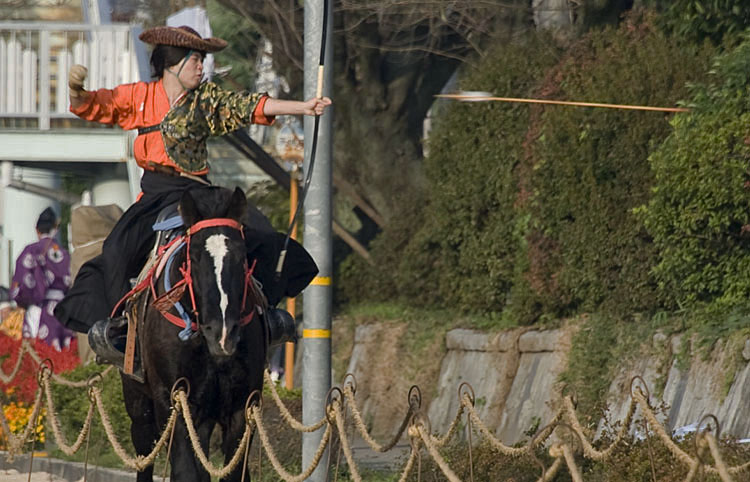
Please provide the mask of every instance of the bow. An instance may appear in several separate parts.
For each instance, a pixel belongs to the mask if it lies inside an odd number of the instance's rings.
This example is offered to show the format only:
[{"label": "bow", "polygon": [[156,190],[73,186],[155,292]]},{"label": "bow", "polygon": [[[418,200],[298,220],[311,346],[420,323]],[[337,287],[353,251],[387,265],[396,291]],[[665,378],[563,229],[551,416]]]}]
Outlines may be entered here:
[{"label": "bow", "polygon": [[[320,115],[316,115],[314,121],[311,150],[310,148],[310,157],[304,183],[296,209],[288,228],[282,250],[280,252],[276,268],[275,277],[276,281],[279,281],[282,272],[290,238],[298,217],[304,204],[305,198],[309,189],[316,155],[319,133]],[[326,42],[327,38],[329,0],[323,0],[323,13],[321,37],[316,89],[316,98],[322,98],[324,73],[325,55]],[[290,182],[296,182],[293,178]]]}]

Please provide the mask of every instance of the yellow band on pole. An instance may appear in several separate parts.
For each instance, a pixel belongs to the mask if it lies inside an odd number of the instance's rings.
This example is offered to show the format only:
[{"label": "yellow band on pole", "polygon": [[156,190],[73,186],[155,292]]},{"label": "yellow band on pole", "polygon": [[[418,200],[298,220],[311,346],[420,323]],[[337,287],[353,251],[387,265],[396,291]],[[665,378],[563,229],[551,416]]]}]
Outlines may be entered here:
[{"label": "yellow band on pole", "polygon": [[332,283],[332,277],[327,277],[317,276],[311,281],[310,285],[323,286],[330,286]]},{"label": "yellow band on pole", "polygon": [[303,338],[331,338],[331,330],[327,329],[303,329]]}]

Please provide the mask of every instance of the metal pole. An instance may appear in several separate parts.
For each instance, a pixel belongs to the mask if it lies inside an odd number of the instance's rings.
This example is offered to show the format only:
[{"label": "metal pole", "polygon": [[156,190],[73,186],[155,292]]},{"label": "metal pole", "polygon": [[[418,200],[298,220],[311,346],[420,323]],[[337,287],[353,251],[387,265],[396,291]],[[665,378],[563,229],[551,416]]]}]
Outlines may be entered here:
[{"label": "metal pole", "polygon": [[[331,384],[331,319],[332,233],[331,198],[332,176],[331,162],[332,154],[332,109],[328,108],[320,120],[316,159],[304,207],[304,245],[311,254],[319,269],[318,275],[306,290],[303,299],[304,316],[302,373],[303,407],[303,424],[315,423],[325,416],[325,399]],[[328,16],[325,52],[329,67],[332,63],[332,51],[331,36],[332,14],[330,3],[322,0],[306,0],[304,4],[304,98],[308,99],[317,95],[318,69],[322,34],[323,14]],[[303,469],[309,466],[325,431],[322,427],[316,432],[303,434],[302,459]],[[305,175],[307,175],[314,122],[314,118],[305,115]],[[323,70],[323,95],[331,97],[333,75],[330,67]],[[320,464],[308,480],[322,482],[326,479],[328,470],[326,466]],[[329,5],[326,13],[323,7]]]}]

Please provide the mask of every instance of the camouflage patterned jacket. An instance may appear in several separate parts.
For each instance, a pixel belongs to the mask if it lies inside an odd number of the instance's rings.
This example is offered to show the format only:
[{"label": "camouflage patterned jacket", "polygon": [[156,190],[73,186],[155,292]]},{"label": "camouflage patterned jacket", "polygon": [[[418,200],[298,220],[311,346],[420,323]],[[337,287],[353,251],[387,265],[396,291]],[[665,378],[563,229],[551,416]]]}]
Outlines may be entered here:
[{"label": "camouflage patterned jacket", "polygon": [[112,89],[99,89],[90,96],[84,104],[70,111],[83,119],[109,124],[116,124],[125,129],[140,129],[134,145],[134,156],[139,166],[150,170],[154,170],[154,164],[171,167],[177,170],[197,175],[205,174],[209,171],[206,143],[208,136],[220,136],[252,123],[270,125],[274,119],[263,114],[263,107],[268,95],[257,93],[225,91],[212,82],[206,82],[181,97],[171,109],[161,80],[151,82],[141,82],[121,85]]}]

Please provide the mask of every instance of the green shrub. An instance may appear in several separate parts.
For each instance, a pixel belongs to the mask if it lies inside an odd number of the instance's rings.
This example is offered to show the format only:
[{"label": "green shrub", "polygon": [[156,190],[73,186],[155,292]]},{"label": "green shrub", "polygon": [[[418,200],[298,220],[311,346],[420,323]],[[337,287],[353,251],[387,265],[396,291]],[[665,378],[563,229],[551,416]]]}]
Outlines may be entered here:
[{"label": "green shrub", "polygon": [[669,30],[679,35],[698,41],[708,38],[717,44],[724,42],[730,42],[745,30],[750,23],[750,4],[745,0],[670,0],[666,2],[651,0],[654,4],[666,3],[664,19]]},{"label": "green shrub", "polygon": [[[337,272],[338,301],[374,301],[398,299],[413,306],[451,307],[463,312],[484,313],[501,323],[527,324],[601,310],[619,316],[663,309],[652,268],[659,262],[659,251],[634,209],[649,202],[655,177],[647,158],[670,135],[669,113],[500,103],[460,103],[436,104],[435,125],[429,139],[429,154],[424,163],[427,184],[423,192],[402,193],[401,210],[370,247],[375,266],[350,257]],[[502,96],[581,100],[596,102],[672,107],[689,95],[687,84],[705,79],[715,48],[707,44],[698,46],[660,32],[651,13],[638,12],[629,16],[618,28],[591,32],[563,51],[545,37],[529,36],[500,47],[459,77],[462,89],[488,91]]]},{"label": "green shrub", "polygon": [[[581,469],[585,480],[593,482],[622,482],[641,481],[680,482],[685,480],[690,468],[674,456],[671,450],[651,430],[648,439],[630,437],[613,452],[612,456],[602,461],[594,462],[590,460],[583,461]],[[722,440],[720,444],[720,452],[723,460],[729,468],[747,462],[750,451],[745,445],[738,444],[733,440]],[[695,457],[695,436],[691,434],[683,438],[675,441],[682,450]],[[705,482],[719,482],[722,478],[717,474],[704,474],[700,475]],[[612,441],[614,432],[612,429],[600,443],[605,447]],[[666,407],[661,407],[662,416],[666,417]],[[645,434],[642,424],[638,429],[639,434]]]},{"label": "green shrub", "polygon": [[[337,267],[335,291],[336,302],[344,304],[355,301],[381,301],[402,299],[413,305],[423,305],[435,302],[436,284],[436,275],[439,270],[440,259],[434,258],[434,249],[430,247],[430,240],[421,238],[416,231],[424,220],[425,211],[423,193],[416,191],[403,193],[400,200],[401,210],[400,214],[391,218],[387,227],[369,246],[371,256],[374,261],[372,265],[356,254],[352,254]],[[414,245],[423,243],[423,249],[415,249]]]},{"label": "green shrub", "polygon": [[[470,460],[468,443],[464,440],[454,440],[449,443],[440,451],[442,456],[460,480],[472,480],[470,476],[473,471],[473,480],[492,481],[501,481],[530,482],[538,481],[542,475],[542,463],[547,471],[551,467],[553,460],[544,448],[538,448],[534,451],[537,461],[527,455],[516,457],[506,456],[501,453],[479,434],[474,433],[474,443]],[[425,451],[422,456],[421,467],[421,475],[417,465],[413,468],[408,481],[428,480],[433,481],[449,481],[433,458]],[[559,482],[569,482],[571,478],[566,470],[561,470],[553,480]]]},{"label": "green shrub", "polygon": [[[516,252],[523,236],[517,236],[514,205],[517,201],[515,169],[522,154],[528,109],[520,105],[491,103],[477,104],[451,104],[435,105],[444,111],[430,135],[430,153],[424,167],[428,180],[427,194],[411,193],[400,203],[402,211],[371,246],[376,266],[362,271],[363,263],[355,261],[343,265],[340,273],[342,289],[350,294],[345,299],[381,300],[397,295],[412,305],[456,306],[462,311],[486,312],[502,310],[514,276]],[[461,84],[465,89],[482,90],[516,96],[527,96],[545,70],[556,62],[558,51],[547,39],[531,37],[496,50],[477,67],[466,72]]]},{"label": "green shrub", "polygon": [[750,279],[747,275],[750,265],[750,212],[747,207],[750,201],[750,82],[750,40],[718,59],[709,81],[692,87],[691,112],[675,116],[672,123],[673,133],[650,158],[656,181],[650,201],[639,210],[659,252],[659,261],[654,270],[662,294],[671,305],[687,308],[709,303],[733,309],[747,307],[750,294]]},{"label": "green shrub", "polygon": [[[659,307],[650,270],[656,263],[656,250],[641,223],[631,211],[649,199],[653,177],[647,159],[650,151],[669,135],[669,125],[662,113],[613,109],[570,108],[553,106],[544,108],[538,119],[538,136],[533,144],[527,181],[534,195],[528,206],[532,215],[529,239],[529,269],[527,273],[535,296],[543,301],[544,311],[555,316],[603,310],[621,313],[648,311]],[[697,48],[667,37],[652,26],[651,17],[634,15],[619,27],[589,34],[572,47],[541,90],[550,97],[609,103],[661,106],[672,106],[687,95],[686,84],[703,77],[713,50],[708,47]]]},{"label": "green shrub", "polygon": [[[464,311],[485,312],[501,312],[512,289],[516,272],[517,258],[525,241],[525,219],[518,209],[526,195],[525,186],[519,186],[520,164],[525,154],[525,144],[529,122],[529,109],[526,105],[488,102],[477,104],[468,103],[454,104],[438,121],[430,139],[430,155],[424,163],[432,188],[429,221],[418,234],[418,239],[429,239],[438,244],[439,250],[434,254],[441,259],[441,271],[437,274],[439,293],[446,303],[459,305]],[[560,52],[548,38],[533,36],[520,43],[499,49],[476,69],[466,72],[460,84],[466,90],[488,91],[503,96],[529,97],[546,71],[556,63]]]}]

